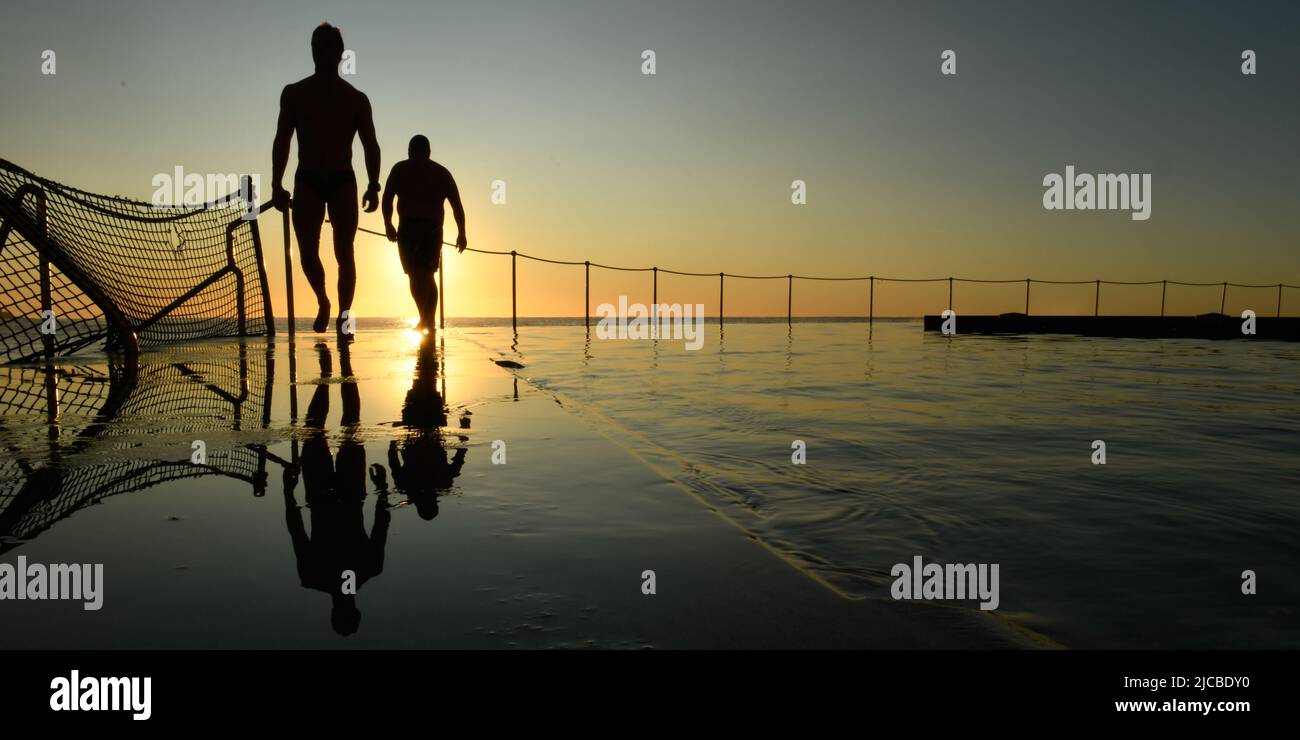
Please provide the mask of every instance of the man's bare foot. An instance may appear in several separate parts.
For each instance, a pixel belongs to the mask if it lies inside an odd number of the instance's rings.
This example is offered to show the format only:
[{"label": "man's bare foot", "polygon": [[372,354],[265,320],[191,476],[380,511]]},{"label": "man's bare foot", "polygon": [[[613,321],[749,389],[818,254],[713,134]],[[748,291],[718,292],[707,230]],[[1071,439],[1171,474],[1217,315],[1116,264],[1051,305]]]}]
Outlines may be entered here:
[{"label": "man's bare foot", "polygon": [[336,320],[336,334],[341,339],[351,339],[353,332],[348,323],[351,319],[340,316]]},{"label": "man's bare foot", "polygon": [[319,305],[318,312],[313,324],[313,330],[317,333],[322,333],[326,331],[331,310],[331,305],[328,301],[324,301]]}]

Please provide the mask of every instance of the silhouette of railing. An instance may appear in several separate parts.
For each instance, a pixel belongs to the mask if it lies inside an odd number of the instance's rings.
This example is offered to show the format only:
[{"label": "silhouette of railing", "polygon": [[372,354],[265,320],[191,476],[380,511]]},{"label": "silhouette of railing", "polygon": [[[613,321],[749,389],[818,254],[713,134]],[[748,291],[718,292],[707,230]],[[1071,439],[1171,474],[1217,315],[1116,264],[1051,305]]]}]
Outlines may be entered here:
[{"label": "silhouette of railing", "polygon": [[[753,275],[721,272],[715,273],[690,272],[658,267],[629,267],[603,264],[589,261],[569,261],[539,257],[512,250],[487,250],[467,247],[465,251],[511,257],[511,301],[512,327],[517,328],[517,264],[519,258],[550,264],[583,267],[585,283],[585,321],[590,327],[590,272],[592,267],[608,270],[628,272],[650,272],[652,276],[652,304],[657,304],[659,273],[695,277],[717,277],[719,281],[718,322],[724,322],[725,281],[727,277],[745,280],[787,280],[787,324],[793,323],[793,286],[795,280],[837,282],[869,282],[867,322],[874,321],[874,295],[876,282],[915,283],[948,283],[948,310],[953,309],[953,288],[955,283],[998,284],[1025,284],[1024,315],[1030,315],[1031,288],[1034,284],[1053,285],[1095,285],[1094,316],[1100,316],[1101,285],[1140,286],[1161,286],[1160,317],[1165,316],[1167,291],[1169,286],[1198,287],[1222,287],[1219,314],[1224,313],[1229,288],[1277,289],[1275,315],[1280,317],[1284,289],[1300,289],[1300,285],[1238,283],[1227,281],[1207,283],[1166,280],[1142,281],[1084,280],[1068,281],[1025,278],[1019,279],[991,280],[952,277],[926,278],[899,278],[870,275],[837,277],[788,274],[784,275]],[[445,328],[444,289],[440,259],[439,279],[440,325]],[[383,233],[360,227],[359,231],[387,238]],[[444,246],[456,246],[449,242],[443,242]]]}]

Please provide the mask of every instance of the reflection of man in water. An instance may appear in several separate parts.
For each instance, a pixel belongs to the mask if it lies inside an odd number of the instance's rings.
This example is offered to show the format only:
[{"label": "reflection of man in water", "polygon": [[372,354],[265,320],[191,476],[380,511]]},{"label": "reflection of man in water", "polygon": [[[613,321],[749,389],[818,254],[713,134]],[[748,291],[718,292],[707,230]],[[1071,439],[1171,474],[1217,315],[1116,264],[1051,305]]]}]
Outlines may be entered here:
[{"label": "reflection of man in water", "polygon": [[[336,455],[332,456],[324,426],[329,410],[329,382],[319,383],[306,410],[305,427],[310,431],[302,449],[301,468],[311,520],[311,532],[309,537],[294,496],[296,473],[287,473],[284,489],[287,525],[291,536],[302,586],[329,593],[332,599],[331,624],[340,635],[350,635],[358,629],[361,615],[354,594],[366,581],[382,572],[385,544],[391,515],[382,487],[375,508],[373,528],[369,535],[365,532],[363,507],[366,494],[366,452],[354,432],[361,412],[357,383],[348,381],[340,386],[343,408],[341,422],[344,434]],[[331,375],[331,355],[325,344],[318,344],[322,381]],[[346,379],[352,375],[348,345],[340,341],[341,369]]]},{"label": "reflection of man in water", "polygon": [[[447,422],[447,410],[437,386],[439,374],[438,361],[431,338],[425,338],[420,347],[411,388],[407,393],[403,407],[401,423],[408,432],[400,444],[396,440],[390,443],[388,457],[394,484],[416,508],[422,519],[431,520],[438,515],[438,495],[450,488],[464,465],[466,449],[458,448],[449,462],[440,431]],[[460,428],[469,428],[469,417],[467,413],[460,418]],[[469,438],[461,434],[458,438],[463,442]]]}]

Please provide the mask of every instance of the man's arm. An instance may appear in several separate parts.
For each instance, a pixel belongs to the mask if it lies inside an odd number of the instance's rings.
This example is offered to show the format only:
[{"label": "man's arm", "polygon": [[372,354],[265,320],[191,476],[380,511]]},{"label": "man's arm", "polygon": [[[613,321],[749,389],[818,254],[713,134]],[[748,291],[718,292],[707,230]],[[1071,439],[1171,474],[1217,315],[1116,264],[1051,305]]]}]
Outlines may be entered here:
[{"label": "man's arm", "polygon": [[367,188],[362,200],[365,212],[373,212],[378,205],[379,178],[381,162],[380,156],[380,150],[373,121],[372,110],[368,99],[363,93],[359,93],[361,97],[360,119],[358,123],[358,132],[363,148],[368,180]]},{"label": "man's arm", "polygon": [[448,171],[449,190],[448,199],[450,201],[454,217],[457,224],[458,230],[457,246],[458,252],[463,252],[467,245],[467,241],[465,219],[465,215],[458,188],[453,177]]},{"label": "man's arm", "polygon": [[388,455],[389,467],[392,473],[393,485],[400,491],[405,485],[405,469],[399,457],[399,451],[396,441],[390,440],[388,451]]},{"label": "man's arm", "polygon": [[369,539],[374,575],[382,574],[386,546],[386,542],[391,520],[391,513],[385,493],[380,493],[376,501],[373,524]]},{"label": "man's arm", "polygon": [[390,242],[395,242],[397,238],[397,233],[392,221],[393,209],[393,205],[395,194],[395,182],[397,178],[398,166],[394,166],[384,186],[382,202],[382,213],[385,225],[386,235]]},{"label": "man's arm", "polygon": [[286,522],[295,554],[300,566],[307,555],[310,541],[302,518],[301,509],[297,506],[294,491],[298,476],[296,465],[285,470],[283,487]]},{"label": "man's arm", "polygon": [[282,211],[287,210],[289,203],[289,195],[282,185],[282,180],[288,161],[295,125],[290,98],[290,86],[286,86],[282,91],[277,128],[272,149],[272,166],[273,200],[276,208]]}]

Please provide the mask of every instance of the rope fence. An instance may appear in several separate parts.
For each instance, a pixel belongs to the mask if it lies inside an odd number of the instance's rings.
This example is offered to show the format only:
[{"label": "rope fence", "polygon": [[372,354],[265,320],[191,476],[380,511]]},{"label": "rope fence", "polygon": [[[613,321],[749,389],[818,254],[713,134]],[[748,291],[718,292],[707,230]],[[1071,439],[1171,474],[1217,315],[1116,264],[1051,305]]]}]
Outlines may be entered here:
[{"label": "rope fence", "polygon": [[[1214,282],[1190,282],[1170,280],[1137,281],[1089,280],[1049,280],[1025,278],[996,280],[950,277],[924,278],[901,278],[870,275],[838,277],[788,274],[782,275],[755,275],[723,272],[709,273],[677,270],[655,266],[633,267],[603,264],[587,260],[581,261],[557,260],[528,254],[514,250],[489,250],[466,247],[465,252],[511,257],[511,299],[512,327],[517,329],[517,266],[519,258],[552,265],[579,266],[584,267],[585,323],[590,327],[590,272],[592,267],[620,272],[649,272],[652,276],[652,304],[657,304],[659,273],[691,277],[718,277],[718,320],[720,324],[724,321],[725,282],[727,278],[747,280],[787,280],[787,324],[793,323],[793,285],[795,280],[835,282],[868,282],[868,322],[874,321],[875,286],[876,282],[907,283],[948,283],[948,309],[953,308],[953,288],[955,283],[990,284],[1025,284],[1024,315],[1030,316],[1031,285],[1095,285],[1094,316],[1100,316],[1101,285],[1132,286],[1161,286],[1160,316],[1165,317],[1167,291],[1169,286],[1221,288],[1220,314],[1225,310],[1229,288],[1277,289],[1275,315],[1280,317],[1284,289],[1300,289],[1300,285],[1283,283],[1269,284],[1237,283],[1228,281]],[[444,289],[440,259],[439,278],[440,326],[445,329]],[[359,226],[359,231],[386,238],[386,234]],[[442,242],[446,246],[456,246],[449,242]]]}]

